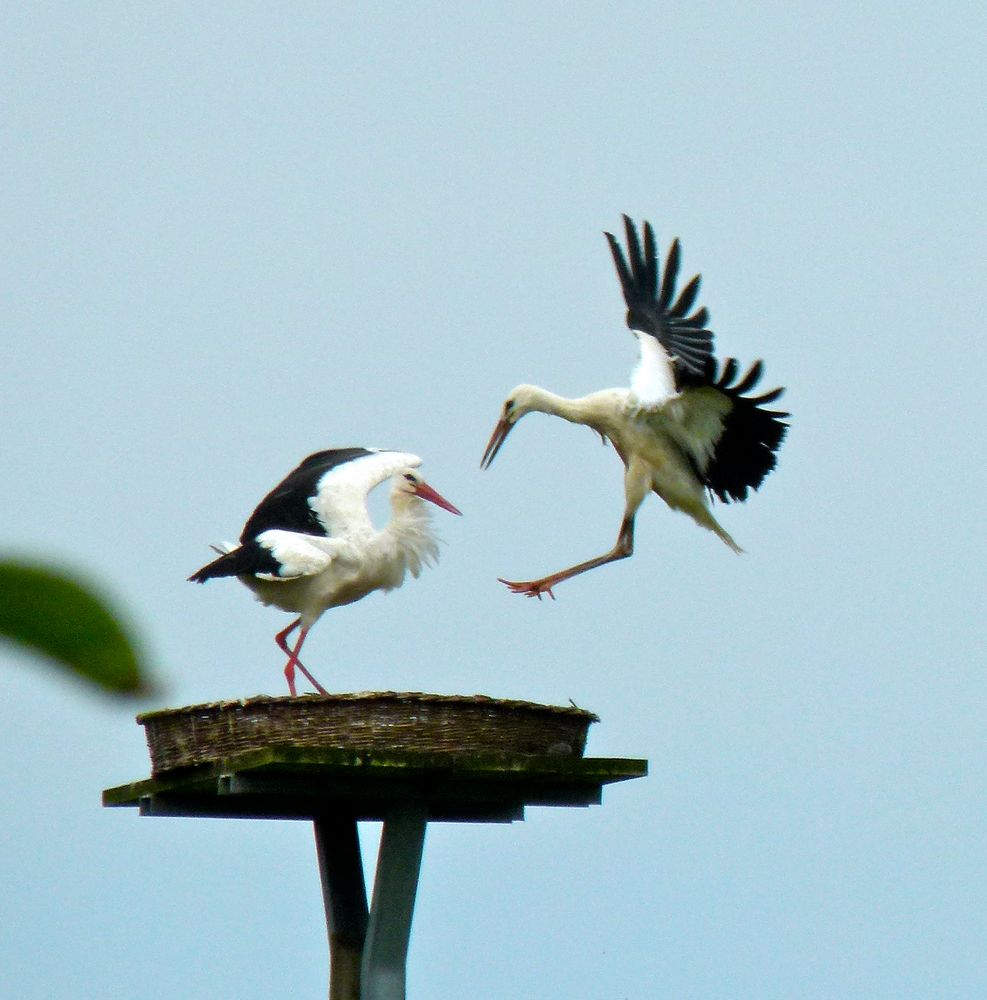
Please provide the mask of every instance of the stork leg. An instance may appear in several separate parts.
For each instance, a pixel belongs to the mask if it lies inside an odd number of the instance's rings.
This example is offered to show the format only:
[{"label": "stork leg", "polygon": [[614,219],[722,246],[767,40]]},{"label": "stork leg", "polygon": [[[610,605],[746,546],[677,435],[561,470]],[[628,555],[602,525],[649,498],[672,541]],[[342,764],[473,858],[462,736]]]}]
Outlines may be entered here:
[{"label": "stork leg", "polygon": [[625,515],[615,545],[609,552],[566,569],[534,581],[514,582],[499,578],[499,582],[504,583],[512,592],[541,600],[543,593],[555,600],[552,588],[559,583],[588,571],[612,562],[626,558],[633,555],[634,515]]},{"label": "stork leg", "polygon": [[287,636],[301,625],[301,619],[298,618],[275,636],[275,640],[280,649],[288,655],[289,659],[284,671],[285,676],[288,683],[290,695],[294,697],[297,693],[295,683],[295,667],[297,667],[316,689],[319,693],[324,694],[328,693],[297,658],[309,630],[306,626],[302,629],[298,640],[293,650],[287,645]]}]

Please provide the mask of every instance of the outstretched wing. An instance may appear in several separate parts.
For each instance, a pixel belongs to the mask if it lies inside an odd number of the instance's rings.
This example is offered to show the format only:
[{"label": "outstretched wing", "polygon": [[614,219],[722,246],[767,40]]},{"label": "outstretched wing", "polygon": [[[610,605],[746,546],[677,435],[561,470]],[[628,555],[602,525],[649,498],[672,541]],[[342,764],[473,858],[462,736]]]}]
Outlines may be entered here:
[{"label": "outstretched wing", "polygon": [[[694,276],[676,297],[676,287],[681,253],[678,238],[671,245],[661,275],[654,233],[650,222],[643,223],[643,248],[632,220],[624,214],[627,249],[627,258],[617,240],[610,232],[606,233],[628,310],[626,320],[629,329],[655,337],[667,355],[677,377],[685,372],[700,377],[713,353],[713,334],[707,327],[708,311],[702,307],[689,315],[697,298],[701,281],[701,275]],[[645,352],[642,341],[642,361]]]},{"label": "outstretched wing", "polygon": [[758,488],[776,464],[776,454],[786,434],[788,413],[767,408],[784,393],[783,387],[755,396],[746,395],[759,383],[764,366],[759,360],[737,381],[739,366],[734,358],[727,359],[718,373],[715,360],[710,358],[702,377],[687,377],[683,391],[655,416],[688,456],[704,485],[723,502],[746,501],[749,490]]}]

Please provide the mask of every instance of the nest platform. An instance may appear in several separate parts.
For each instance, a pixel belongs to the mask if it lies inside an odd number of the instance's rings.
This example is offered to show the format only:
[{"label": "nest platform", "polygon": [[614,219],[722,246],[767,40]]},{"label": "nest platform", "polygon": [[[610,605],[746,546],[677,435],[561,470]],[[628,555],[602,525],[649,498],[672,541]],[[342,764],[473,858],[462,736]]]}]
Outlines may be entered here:
[{"label": "nest platform", "polygon": [[501,754],[526,757],[583,757],[589,725],[599,719],[592,713],[576,707],[547,706],[529,702],[485,697],[389,692],[368,692],[351,694],[307,695],[299,697],[258,697],[149,712],[136,717],[144,727],[154,775],[220,762],[238,754],[270,748],[428,754]]},{"label": "nest platform", "polygon": [[[385,692],[297,697],[258,697],[140,714],[152,759],[152,777],[104,790],[103,805],[137,807],[142,816],[311,820],[313,825],[326,914],[330,956],[329,1000],[405,1000],[406,961],[426,827],[431,821],[509,823],[524,819],[526,806],[589,806],[601,803],[603,786],[647,775],[646,760],[583,757],[588,727],[598,718],[583,709],[488,698]],[[372,899],[368,902],[357,824],[365,820],[383,821]]]}]

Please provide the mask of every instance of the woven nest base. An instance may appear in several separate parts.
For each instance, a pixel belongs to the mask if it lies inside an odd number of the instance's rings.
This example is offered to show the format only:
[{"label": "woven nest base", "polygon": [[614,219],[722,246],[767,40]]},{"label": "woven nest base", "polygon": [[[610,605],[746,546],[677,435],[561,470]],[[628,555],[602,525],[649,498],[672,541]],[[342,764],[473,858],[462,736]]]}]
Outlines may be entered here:
[{"label": "woven nest base", "polygon": [[275,746],[436,753],[467,753],[486,752],[529,755],[561,754],[582,757],[589,725],[598,718],[586,710],[475,696],[451,696],[415,693],[384,692],[329,695],[308,695],[294,698],[261,696],[241,701],[222,702],[144,713],[136,719],[145,728],[153,774],[218,761],[241,752]]}]

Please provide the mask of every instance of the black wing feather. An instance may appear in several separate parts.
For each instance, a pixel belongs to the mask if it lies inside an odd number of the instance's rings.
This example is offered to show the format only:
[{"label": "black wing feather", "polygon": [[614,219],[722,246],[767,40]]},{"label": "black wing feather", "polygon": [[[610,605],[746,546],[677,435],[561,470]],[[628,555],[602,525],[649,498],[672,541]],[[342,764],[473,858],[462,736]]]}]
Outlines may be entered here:
[{"label": "black wing feather", "polygon": [[266,530],[279,529],[312,535],[324,536],[328,533],[309,504],[309,500],[316,495],[319,481],[331,469],[374,452],[364,448],[355,447],[322,451],[310,455],[263,499],[247,521],[239,540],[245,544]]},{"label": "black wing feather", "polygon": [[747,392],[759,382],[763,371],[763,361],[757,360],[751,367],[741,381],[734,386],[733,390],[736,394],[740,395]]},{"label": "black wing feather", "polygon": [[[645,286],[653,297],[658,289],[658,259],[656,249],[656,241],[654,232],[650,223],[645,223],[644,231],[645,235],[644,243],[645,249],[644,262],[646,282]],[[633,232],[633,227],[625,215],[625,229],[630,225],[630,232]]]},{"label": "black wing feather", "polygon": [[[629,219],[625,216],[625,230],[628,243],[628,257],[632,278],[637,287],[650,291],[653,296],[656,289],[656,272],[654,267],[649,267],[649,256],[647,252],[642,253],[641,246],[638,235]],[[648,243],[648,234],[645,230],[645,242]]]},{"label": "black wing feather", "polygon": [[[708,322],[709,314],[707,309],[704,307],[698,310],[693,316],[682,320],[679,325],[683,327],[700,329],[705,328]],[[710,355],[712,355],[712,335],[710,332]]]},{"label": "black wing feather", "polygon": [[[657,304],[659,311],[667,314],[669,305],[674,295],[680,263],[680,243],[676,237],[672,243],[667,256],[662,280],[661,289]],[[650,223],[647,227],[650,231]]]},{"label": "black wing feather", "polygon": [[684,318],[686,314],[692,307],[698,294],[701,283],[701,275],[695,275],[687,284],[680,294],[677,300],[668,312],[670,316],[676,318]]},{"label": "black wing feather", "polygon": [[720,377],[720,381],[727,384],[731,383],[735,377],[739,367],[738,363],[735,358],[730,357],[725,361]]},{"label": "black wing feather", "polygon": [[778,399],[784,392],[784,388],[777,388],[757,397],[752,397],[750,402],[758,406],[762,406],[766,404],[771,403]]},{"label": "black wing feather", "polygon": [[628,255],[610,232],[606,234],[627,307],[626,323],[631,329],[653,335],[673,359],[677,375],[684,373],[702,377],[713,350],[713,333],[707,328],[708,311],[703,307],[690,316],[685,315],[692,307],[698,294],[700,279],[699,274],[689,281],[674,305],[681,250],[679,240],[674,240],[670,248],[659,280],[659,263],[653,229],[648,221],[643,224],[644,242],[643,248],[634,223],[628,216],[623,215]]},{"label": "black wing feather", "polygon": [[203,583],[212,578],[260,574],[278,574],[281,568],[280,564],[270,551],[252,540],[230,552],[223,555],[200,569],[187,579],[191,582]]},{"label": "black wing feather", "polygon": [[763,372],[763,362],[757,360],[739,381],[734,382],[740,367],[734,358],[727,358],[718,375],[716,361],[710,358],[702,378],[688,377],[688,384],[695,387],[708,386],[728,396],[733,405],[724,420],[724,428],[702,478],[707,488],[724,503],[746,501],[750,490],[757,490],[776,465],[776,454],[787,432],[787,412],[766,409],[764,405],[776,401],[785,391],[781,387],[755,397],[745,395],[758,383]]},{"label": "black wing feather", "polygon": [[629,268],[621,246],[613,235],[607,232],[605,235],[608,241],[621,285],[624,290],[625,300],[627,300],[628,290],[635,288],[635,279]]},{"label": "black wing feather", "polygon": [[732,384],[732,378],[724,378],[726,370],[713,385],[730,397],[734,405],[725,422],[724,430],[706,473],[709,488],[722,502],[746,501],[749,490],[757,490],[776,465],[776,454],[787,432],[787,412],[763,408],[763,404],[773,402],[781,396],[785,389],[779,387],[757,398],[744,395],[759,382],[763,369],[762,361],[757,361],[739,383]]}]

